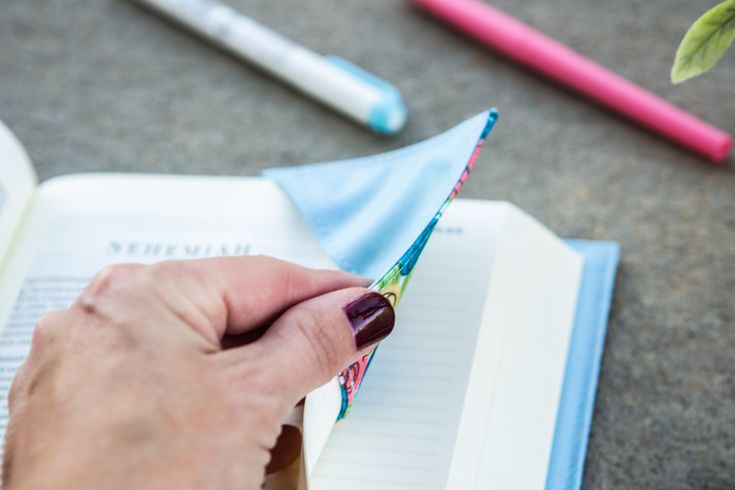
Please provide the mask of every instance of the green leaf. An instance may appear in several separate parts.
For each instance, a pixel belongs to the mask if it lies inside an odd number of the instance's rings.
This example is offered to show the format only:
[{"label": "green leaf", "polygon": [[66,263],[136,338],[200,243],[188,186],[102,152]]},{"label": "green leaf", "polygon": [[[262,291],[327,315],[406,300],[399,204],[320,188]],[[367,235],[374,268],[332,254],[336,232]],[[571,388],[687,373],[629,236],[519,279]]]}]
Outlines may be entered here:
[{"label": "green leaf", "polygon": [[726,0],[708,11],[694,22],[684,37],[677,51],[671,73],[671,82],[676,84],[706,72],[714,66],[735,38],[735,0]]}]

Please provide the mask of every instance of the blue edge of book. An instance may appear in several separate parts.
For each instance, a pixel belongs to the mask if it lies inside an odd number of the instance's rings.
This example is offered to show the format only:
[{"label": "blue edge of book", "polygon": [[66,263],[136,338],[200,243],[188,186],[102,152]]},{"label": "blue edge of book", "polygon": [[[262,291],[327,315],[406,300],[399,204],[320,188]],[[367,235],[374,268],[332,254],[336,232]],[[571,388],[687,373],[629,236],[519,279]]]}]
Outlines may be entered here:
[{"label": "blue edge of book", "polygon": [[546,483],[546,490],[581,488],[587,446],[594,408],[595,398],[617,268],[620,256],[620,246],[613,242],[578,240],[564,240],[568,245],[584,257],[584,266],[574,326],[570,341],[569,350]]}]

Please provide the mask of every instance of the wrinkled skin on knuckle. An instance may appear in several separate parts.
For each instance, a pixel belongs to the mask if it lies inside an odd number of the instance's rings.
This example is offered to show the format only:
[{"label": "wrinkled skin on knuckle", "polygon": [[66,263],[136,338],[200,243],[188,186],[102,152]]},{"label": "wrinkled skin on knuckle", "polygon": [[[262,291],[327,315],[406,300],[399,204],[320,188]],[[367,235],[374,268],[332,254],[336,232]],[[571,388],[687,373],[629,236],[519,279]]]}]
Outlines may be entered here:
[{"label": "wrinkled skin on knuckle", "polygon": [[307,359],[316,369],[322,382],[328,381],[341,369],[340,348],[340,331],[324,320],[324,313],[318,308],[311,305],[304,305],[297,315],[292,318],[293,333],[303,339],[301,346],[305,351],[299,358]]},{"label": "wrinkled skin on knuckle", "polygon": [[136,264],[121,264],[107,267],[95,275],[80,296],[75,304],[85,313],[95,315],[108,316],[111,300],[117,302],[128,298],[133,299],[137,290],[135,285],[137,274],[144,266]]},{"label": "wrinkled skin on knuckle", "polygon": [[168,299],[164,292],[168,290],[165,285],[160,285],[156,279],[159,273],[171,277],[170,266],[158,267],[135,264],[113,265],[101,271],[92,280],[71,309],[78,317],[75,340],[90,343],[88,336],[92,336],[103,343],[108,342],[121,349],[128,350],[141,345],[144,339],[159,336],[158,328],[170,332],[178,326],[175,321],[176,312],[169,309]]},{"label": "wrinkled skin on knuckle", "polygon": [[219,346],[218,340],[222,332],[215,332],[215,326],[223,329],[227,319],[227,310],[221,295],[215,286],[209,283],[211,279],[203,270],[201,266],[189,261],[169,261],[156,264],[146,269],[147,281],[155,291],[158,299],[175,315],[185,324],[192,328],[211,343],[214,348]]}]

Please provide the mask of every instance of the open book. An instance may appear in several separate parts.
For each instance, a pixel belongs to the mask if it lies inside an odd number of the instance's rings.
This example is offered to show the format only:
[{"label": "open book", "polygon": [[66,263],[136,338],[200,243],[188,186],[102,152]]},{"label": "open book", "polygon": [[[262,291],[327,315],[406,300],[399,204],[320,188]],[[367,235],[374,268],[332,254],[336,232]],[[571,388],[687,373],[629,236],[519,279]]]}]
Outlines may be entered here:
[{"label": "open book", "polygon": [[[398,489],[543,488],[547,483],[571,337],[575,323],[584,264],[583,257],[513,205],[501,202],[455,200],[447,209],[427,245],[398,311],[395,332],[383,342],[349,416],[334,425],[340,407],[332,389],[323,388],[308,396],[304,413],[304,460],[269,482],[269,488],[352,489]],[[94,273],[108,264],[227,255],[267,254],[315,268],[337,267],[284,190],[267,178],[182,177],[109,174],[72,175],[53,179],[37,187],[31,163],[18,143],[0,126],[0,399],[0,431],[4,432],[7,419],[6,394],[15,372],[27,354],[34,325],[45,312],[70,305]]]}]

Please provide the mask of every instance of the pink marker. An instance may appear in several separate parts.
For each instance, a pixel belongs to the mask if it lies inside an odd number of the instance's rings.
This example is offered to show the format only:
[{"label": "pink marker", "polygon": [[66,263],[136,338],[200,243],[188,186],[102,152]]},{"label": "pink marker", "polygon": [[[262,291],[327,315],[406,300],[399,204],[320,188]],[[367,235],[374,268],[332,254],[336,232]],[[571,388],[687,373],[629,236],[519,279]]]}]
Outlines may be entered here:
[{"label": "pink marker", "polygon": [[732,144],[730,135],[669,103],[546,36],[499,10],[474,0],[410,0],[415,4],[513,60],[534,70],[610,108],[673,141],[716,162],[722,162],[729,154]]}]

